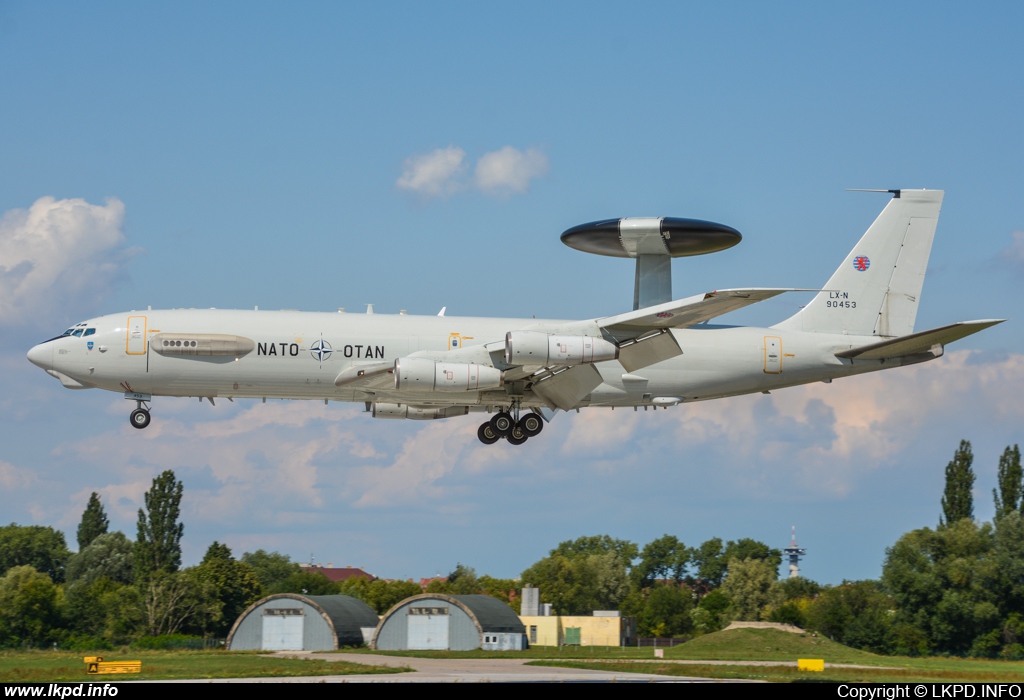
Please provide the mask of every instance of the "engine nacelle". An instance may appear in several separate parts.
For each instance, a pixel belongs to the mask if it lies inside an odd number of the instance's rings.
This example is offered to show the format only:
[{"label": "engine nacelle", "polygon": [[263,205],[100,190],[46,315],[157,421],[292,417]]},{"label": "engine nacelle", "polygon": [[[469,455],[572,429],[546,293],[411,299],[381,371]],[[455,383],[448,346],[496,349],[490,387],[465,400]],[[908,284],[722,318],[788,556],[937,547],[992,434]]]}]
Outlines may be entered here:
[{"label": "engine nacelle", "polygon": [[389,419],[434,420],[469,414],[469,406],[456,406],[432,408],[422,408],[400,404],[374,403],[372,409],[373,418]]},{"label": "engine nacelle", "polygon": [[599,362],[618,359],[619,349],[615,344],[600,337],[551,335],[534,331],[514,331],[506,333],[505,359],[509,365],[574,365]]},{"label": "engine nacelle", "polygon": [[496,368],[475,364],[469,364],[438,362],[423,358],[404,357],[395,361],[394,373],[396,390],[427,393],[435,391],[448,392],[460,392],[499,389],[503,383],[503,373]]}]

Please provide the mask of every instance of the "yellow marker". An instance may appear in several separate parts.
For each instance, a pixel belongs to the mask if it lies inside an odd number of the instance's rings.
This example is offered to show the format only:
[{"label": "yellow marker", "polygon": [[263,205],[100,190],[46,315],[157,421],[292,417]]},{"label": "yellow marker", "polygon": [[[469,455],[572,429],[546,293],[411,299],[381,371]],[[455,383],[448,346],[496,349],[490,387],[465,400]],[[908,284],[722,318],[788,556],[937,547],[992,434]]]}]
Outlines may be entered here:
[{"label": "yellow marker", "polygon": [[87,674],[91,675],[141,673],[141,661],[110,661],[104,662],[102,657],[84,657],[84,661],[87,665]]},{"label": "yellow marker", "polygon": [[824,659],[798,659],[798,671],[815,671],[820,672],[824,670]]}]

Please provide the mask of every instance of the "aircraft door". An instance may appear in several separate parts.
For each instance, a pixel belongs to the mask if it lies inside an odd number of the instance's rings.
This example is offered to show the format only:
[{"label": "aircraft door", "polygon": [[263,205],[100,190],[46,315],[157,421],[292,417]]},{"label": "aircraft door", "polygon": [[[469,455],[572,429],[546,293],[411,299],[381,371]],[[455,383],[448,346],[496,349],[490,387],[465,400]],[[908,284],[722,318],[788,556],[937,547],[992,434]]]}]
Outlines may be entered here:
[{"label": "aircraft door", "polygon": [[781,338],[767,335],[764,339],[764,372],[770,374],[778,374],[782,372]]},{"label": "aircraft door", "polygon": [[144,316],[130,316],[128,320],[126,331],[126,353],[129,355],[145,355],[147,350],[147,318]]}]

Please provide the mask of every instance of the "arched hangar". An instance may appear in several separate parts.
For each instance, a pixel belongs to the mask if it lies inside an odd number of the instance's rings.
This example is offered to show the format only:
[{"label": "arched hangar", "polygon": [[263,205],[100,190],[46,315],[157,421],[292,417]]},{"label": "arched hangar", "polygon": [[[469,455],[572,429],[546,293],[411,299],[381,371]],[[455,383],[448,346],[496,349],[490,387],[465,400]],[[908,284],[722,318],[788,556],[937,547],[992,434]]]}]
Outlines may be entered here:
[{"label": "arched hangar", "polygon": [[526,648],[525,628],[515,611],[504,602],[487,595],[452,595],[428,593],[411,597],[395,605],[382,617],[371,644],[373,648],[381,650],[468,650],[481,648],[487,650],[520,650]]},{"label": "arched hangar", "polygon": [[256,602],[241,614],[230,631],[226,644],[227,650],[300,650],[311,651],[332,650],[347,646],[359,646],[371,638],[379,619],[374,610],[361,600],[344,595],[310,596],[288,593],[272,595]]}]

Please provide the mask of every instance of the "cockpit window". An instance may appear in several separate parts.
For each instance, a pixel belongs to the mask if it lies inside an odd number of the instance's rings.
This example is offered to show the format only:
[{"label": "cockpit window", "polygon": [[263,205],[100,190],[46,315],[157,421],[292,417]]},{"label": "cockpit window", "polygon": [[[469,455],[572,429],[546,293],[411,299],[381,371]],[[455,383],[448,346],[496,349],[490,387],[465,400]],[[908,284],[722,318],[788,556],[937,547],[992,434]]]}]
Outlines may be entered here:
[{"label": "cockpit window", "polygon": [[74,331],[72,335],[75,337],[81,337],[84,330],[84,329],[79,328]]},{"label": "cockpit window", "polygon": [[75,329],[73,328],[69,328],[61,335],[64,336],[69,336],[72,334]]},{"label": "cockpit window", "polygon": [[95,334],[96,330],[95,328],[87,328],[84,333],[82,337],[87,337],[92,335]]}]

